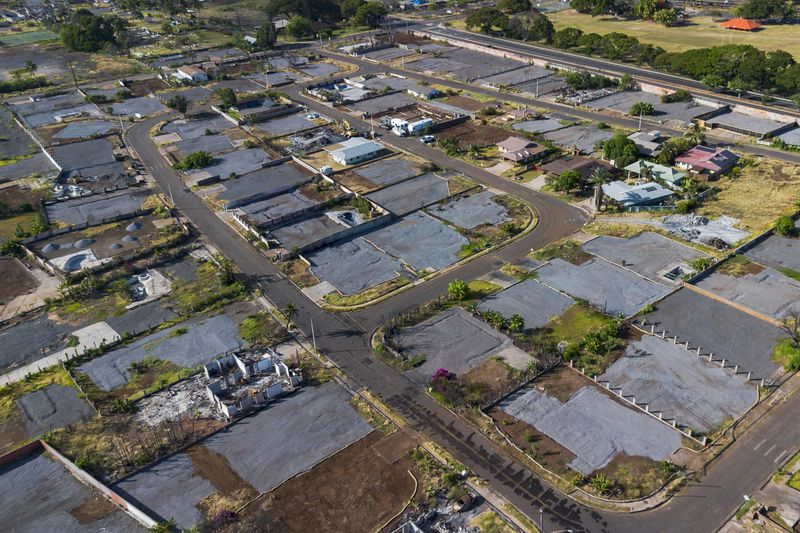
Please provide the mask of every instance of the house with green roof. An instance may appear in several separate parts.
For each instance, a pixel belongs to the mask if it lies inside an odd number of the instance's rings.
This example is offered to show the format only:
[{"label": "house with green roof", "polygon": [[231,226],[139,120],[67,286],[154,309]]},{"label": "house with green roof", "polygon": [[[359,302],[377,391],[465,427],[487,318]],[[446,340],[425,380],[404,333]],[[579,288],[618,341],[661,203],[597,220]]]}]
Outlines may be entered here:
[{"label": "house with green roof", "polygon": [[673,189],[679,187],[686,174],[670,167],[643,160],[640,160],[623,168],[627,172],[627,176],[630,180],[634,175],[639,179],[646,181],[654,181],[663,182],[669,187]]}]

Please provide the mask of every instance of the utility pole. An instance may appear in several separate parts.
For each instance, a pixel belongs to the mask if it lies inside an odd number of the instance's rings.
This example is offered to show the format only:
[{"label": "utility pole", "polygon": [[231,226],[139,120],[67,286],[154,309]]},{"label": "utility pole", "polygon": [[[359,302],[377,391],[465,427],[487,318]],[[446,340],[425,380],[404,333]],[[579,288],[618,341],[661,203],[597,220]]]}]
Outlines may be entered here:
[{"label": "utility pole", "polygon": [[71,58],[68,54],[67,56],[68,62],[71,73],[76,90],[79,90],[77,79],[76,74],[75,76],[74,68],[72,63]]},{"label": "utility pole", "polygon": [[318,353],[317,348],[315,336],[315,332],[314,327],[313,318],[312,316],[310,322],[311,326],[312,340],[315,355]]}]

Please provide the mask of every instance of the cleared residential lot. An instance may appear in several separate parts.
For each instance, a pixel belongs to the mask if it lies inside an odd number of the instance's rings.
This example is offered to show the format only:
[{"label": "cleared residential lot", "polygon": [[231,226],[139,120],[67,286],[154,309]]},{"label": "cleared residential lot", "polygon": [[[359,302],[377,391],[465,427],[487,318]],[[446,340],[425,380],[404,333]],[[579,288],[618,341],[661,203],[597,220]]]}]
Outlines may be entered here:
[{"label": "cleared residential lot", "polygon": [[313,180],[314,176],[304,168],[292,163],[280,164],[262,169],[240,176],[236,179],[227,181],[222,184],[224,191],[218,194],[217,198],[224,202],[227,208],[232,208],[262,199],[288,192],[297,187]]},{"label": "cleared residential lot", "polygon": [[665,270],[673,268],[682,264],[686,267],[693,261],[702,257],[709,257],[708,255],[655,233],[646,232],[627,239],[604,236],[598,237],[589,241],[582,245],[583,250],[634,271],[652,280],[663,283],[671,281],[663,276]]},{"label": "cleared residential lot", "polygon": [[569,466],[587,475],[608,464],[616,455],[643,456],[660,462],[681,446],[681,434],[649,416],[619,403],[592,387],[588,386],[579,390],[565,403],[534,388],[526,388],[515,393],[501,403],[500,408],[508,414],[531,425],[576,455]]},{"label": "cleared residential lot", "polygon": [[327,247],[309,254],[307,258],[311,263],[311,270],[316,277],[330,283],[343,294],[348,295],[357,293],[393,279],[405,271],[401,262],[374,247],[361,236],[352,240]]},{"label": "cleared residential lot", "polygon": [[317,124],[307,119],[303,115],[295,114],[269,120],[269,121],[257,123],[254,127],[271,136],[282,136],[317,127]]},{"label": "cleared residential lot", "polygon": [[401,330],[398,335],[398,343],[403,352],[411,356],[424,356],[426,361],[408,373],[411,379],[421,385],[425,384],[438,368],[443,368],[460,375],[476,366],[490,357],[496,355],[503,357],[511,364],[519,367],[521,362],[534,359],[514,346],[510,338],[492,328],[482,321],[461,308],[452,308],[419,324]]},{"label": "cleared residential lot", "polygon": [[765,240],[745,252],[746,256],[758,262],[776,269],[785,268],[800,271],[800,238],[793,238],[776,235],[772,235]]},{"label": "cleared residential lot", "polygon": [[271,160],[264,150],[257,148],[251,148],[243,150],[238,150],[231,153],[220,155],[214,158],[214,163],[210,166],[192,172],[190,174],[207,173],[211,176],[217,176],[221,179],[227,179],[232,175],[237,176],[258,170]]},{"label": "cleared residential lot", "polygon": [[[182,453],[171,457],[118,482],[114,488],[132,496],[162,518],[174,517],[181,528],[188,528],[197,524],[204,518],[197,505],[214,492],[225,494],[239,490],[249,490],[257,493],[270,491],[284,480],[304,471],[331,454],[369,433],[372,429],[347,402],[350,394],[333,381],[318,387],[302,389],[292,395],[271,403],[268,408],[240,421],[232,427],[205,440]],[[208,457],[215,459],[213,464],[209,464]]]},{"label": "cleared residential lot", "polygon": [[508,212],[503,206],[492,200],[497,195],[487,190],[469,196],[454,198],[443,204],[434,206],[428,209],[429,213],[462,228],[472,229],[480,225],[497,225],[508,220]]},{"label": "cleared residential lot", "polygon": [[128,189],[107,194],[97,194],[86,197],[66,200],[45,205],[45,209],[50,222],[59,222],[69,225],[75,225],[93,221],[98,221],[104,218],[132,213],[141,208],[143,200],[153,192],[148,189]]},{"label": "cleared residential lot", "polygon": [[618,360],[598,380],[609,381],[614,388],[621,388],[624,395],[634,396],[639,404],[646,403],[651,412],[662,412],[665,418],[675,418],[680,425],[687,426],[696,431],[707,432],[718,426],[729,417],[737,419],[758,400],[758,391],[741,377],[734,374],[670,341],[646,334],[639,340],[628,344],[624,356]]},{"label": "cleared residential lot", "polygon": [[379,115],[394,110],[403,109],[415,105],[416,101],[410,96],[403,92],[399,92],[360,101],[347,106],[352,110],[370,116]]},{"label": "cleared residential lot", "polygon": [[700,346],[705,354],[713,351],[715,360],[726,359],[726,365],[739,365],[739,372],[751,372],[754,379],[769,378],[778,370],[778,366],[770,360],[770,356],[776,343],[786,337],[781,329],[774,325],[738,310],[731,306],[701,295],[684,287],[658,303],[656,310],[646,316],[649,323],[655,325],[656,332],[666,330],[668,336],[678,336],[678,342],[689,342],[692,347]]},{"label": "cleared residential lot", "polygon": [[545,284],[579,298],[589,301],[592,305],[612,315],[620,314],[627,317],[635,314],[647,304],[655,301],[669,293],[671,288],[655,283],[601,259],[593,258],[578,266],[556,257],[538,270],[538,279]]},{"label": "cleared residential lot", "polygon": [[374,188],[391,185],[398,182],[411,178],[420,174],[420,166],[416,163],[407,159],[397,158],[389,158],[358,168],[353,172],[372,183]]},{"label": "cleared residential lot", "polygon": [[65,348],[68,335],[74,328],[68,325],[56,322],[48,318],[46,314],[39,314],[4,329],[0,330],[0,346],[4,346],[0,353],[0,371],[4,371],[36,360],[51,352]]},{"label": "cleared residential lot", "polygon": [[593,126],[576,125],[545,133],[543,137],[548,140],[556,144],[565,148],[574,148],[586,154],[594,153],[596,144],[612,137],[614,133],[609,130],[601,130]]},{"label": "cleared residential lot", "polygon": [[751,263],[756,272],[738,276],[728,275],[720,271],[716,271],[698,281],[696,286],[730,301],[768,316],[775,319],[782,319],[792,313],[800,312],[800,282],[790,278],[775,270]]},{"label": "cleared residential lot", "polygon": [[541,284],[537,280],[527,279],[485,299],[477,306],[481,312],[491,310],[499,312],[507,319],[517,313],[525,319],[525,329],[535,329],[546,325],[551,319],[560,315],[564,312],[573,304],[573,300],[566,296]]},{"label": "cleared residential lot", "polygon": [[634,104],[641,101],[653,104],[655,111],[652,117],[661,121],[673,120],[688,123],[695,117],[713,111],[712,107],[698,104],[693,101],[670,103],[662,103],[660,95],[638,91],[624,91],[585,103],[587,107],[594,109],[608,109],[627,114]]},{"label": "cleared residential lot", "polygon": [[433,173],[428,173],[390,186],[368,195],[367,198],[396,215],[402,216],[435,203],[448,197],[449,191],[447,180]]}]

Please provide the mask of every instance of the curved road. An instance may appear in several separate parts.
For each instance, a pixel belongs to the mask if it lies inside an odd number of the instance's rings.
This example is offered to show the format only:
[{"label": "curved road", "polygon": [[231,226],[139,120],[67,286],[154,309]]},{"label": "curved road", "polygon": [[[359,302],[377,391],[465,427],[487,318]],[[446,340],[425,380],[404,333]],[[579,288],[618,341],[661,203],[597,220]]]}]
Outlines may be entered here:
[{"label": "curved road", "polygon": [[[789,447],[800,439],[800,427],[792,410],[800,407],[800,395],[780,406],[757,433],[751,432],[712,466],[702,482],[686,489],[666,506],[658,510],[632,515],[599,512],[582,506],[546,484],[501,449],[429,397],[402,375],[371,355],[369,343],[373,325],[405,308],[420,303],[441,292],[448,279],[455,277],[469,279],[492,270],[497,263],[523,255],[529,250],[571,233],[584,222],[581,214],[562,203],[491,175],[486,176],[470,165],[467,174],[494,186],[493,180],[503,180],[498,188],[530,199],[539,212],[540,222],[537,228],[518,242],[422,284],[364,312],[351,314],[333,314],[321,310],[308,299],[253,247],[218,217],[189,190],[161,155],[149,136],[149,129],[166,116],[161,115],[136,124],[127,132],[127,141],[164,191],[171,191],[177,207],[214,246],[236,263],[244,276],[260,287],[275,305],[282,307],[292,301],[298,308],[297,326],[308,335],[312,319],[318,347],[339,366],[349,378],[378,395],[384,402],[403,416],[416,431],[442,446],[526,514],[536,520],[542,511],[546,531],[571,529],[575,531],[713,531],[739,504],[743,491],[750,491],[776,468],[770,456],[761,461],[751,453],[752,441],[770,437],[778,446]],[[458,171],[463,162],[448,159],[440,153],[419,152],[422,146],[416,143],[413,151]]]}]

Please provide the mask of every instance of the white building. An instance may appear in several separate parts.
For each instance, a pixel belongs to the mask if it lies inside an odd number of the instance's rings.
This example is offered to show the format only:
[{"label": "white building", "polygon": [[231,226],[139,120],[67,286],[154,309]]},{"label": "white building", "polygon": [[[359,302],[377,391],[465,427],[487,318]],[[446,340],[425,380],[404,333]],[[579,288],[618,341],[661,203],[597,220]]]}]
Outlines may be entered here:
[{"label": "white building", "polygon": [[182,66],[177,68],[173,75],[173,77],[186,81],[198,83],[199,82],[204,82],[208,81],[208,77],[205,71],[197,67],[191,66]]},{"label": "white building", "polygon": [[366,139],[362,137],[354,137],[343,142],[333,146],[329,153],[330,157],[336,162],[342,165],[352,165],[375,158],[382,154],[385,150],[384,146],[377,142]]}]

